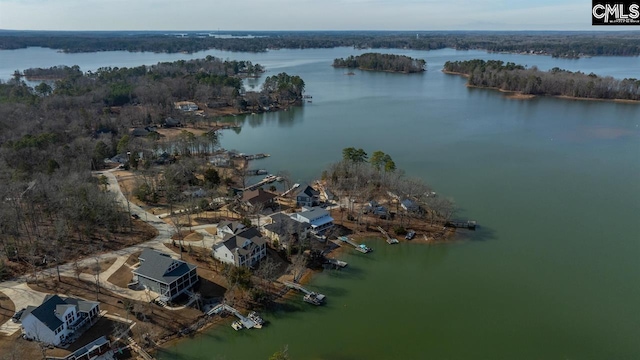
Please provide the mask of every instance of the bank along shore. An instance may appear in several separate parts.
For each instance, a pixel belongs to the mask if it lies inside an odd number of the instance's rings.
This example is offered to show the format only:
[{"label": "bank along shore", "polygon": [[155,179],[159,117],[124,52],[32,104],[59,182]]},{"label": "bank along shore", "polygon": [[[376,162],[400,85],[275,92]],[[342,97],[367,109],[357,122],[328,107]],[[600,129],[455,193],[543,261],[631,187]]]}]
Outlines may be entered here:
[{"label": "bank along shore", "polygon": [[[640,104],[640,100],[618,99],[587,98],[564,95],[544,95],[526,94],[521,91],[506,90],[501,88],[484,86],[471,85],[467,83],[465,86],[469,88],[485,89],[498,91],[504,93],[506,98],[518,100],[528,100],[540,97],[548,97],[569,100],[592,101],[625,103],[634,104]],[[453,75],[457,75],[467,78],[471,77],[468,74],[457,72],[442,70],[443,73]]]},{"label": "bank along shore", "polygon": [[[331,216],[335,219],[339,234],[343,234],[358,244],[366,244],[375,248],[386,246],[402,246],[408,242],[426,245],[446,244],[458,240],[456,227],[445,227],[442,223],[432,224],[428,221],[423,219],[414,219],[409,227],[417,233],[411,240],[406,240],[404,235],[395,235],[390,231],[389,236],[397,238],[398,244],[388,244],[385,237],[377,228],[378,222],[360,225],[355,221],[340,220],[339,210],[335,209],[330,211]],[[190,339],[208,331],[213,331],[229,324],[236,319],[231,315],[225,316],[215,315],[205,316],[199,318],[194,324],[198,328],[186,335],[178,333],[167,336],[155,342],[155,353],[161,353],[175,346],[184,340]],[[293,282],[293,276],[287,272],[274,282],[273,305],[266,309],[258,309],[240,305],[232,305],[244,314],[254,310],[258,311],[263,310],[268,312],[273,309],[277,309],[292,301],[297,301],[302,297],[301,293],[294,290],[288,290],[281,284],[285,281]],[[354,247],[332,236],[331,238],[326,240],[323,253],[325,258],[340,260],[345,254],[357,252]],[[332,270],[327,268],[321,269],[306,268],[296,283],[303,286],[312,282],[315,276],[324,271],[349,271],[348,265],[345,269]],[[304,304],[308,306],[308,311],[313,311],[314,307],[310,304]],[[363,256],[375,256],[375,252]]]}]

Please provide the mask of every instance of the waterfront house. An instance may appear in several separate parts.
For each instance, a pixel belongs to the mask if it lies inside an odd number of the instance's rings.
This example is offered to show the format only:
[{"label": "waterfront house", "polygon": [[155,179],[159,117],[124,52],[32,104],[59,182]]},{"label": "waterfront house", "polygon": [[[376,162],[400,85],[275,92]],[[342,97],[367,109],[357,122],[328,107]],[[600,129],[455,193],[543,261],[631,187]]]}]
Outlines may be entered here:
[{"label": "waterfront house", "polygon": [[244,230],[245,226],[242,223],[234,221],[230,221],[222,220],[217,225],[217,237],[224,238],[228,234],[234,235]]},{"label": "waterfront house", "polygon": [[198,110],[198,106],[194,103],[189,101],[181,101],[179,102],[175,102],[174,105],[176,109],[181,110],[185,112],[192,112]]},{"label": "waterfront house", "polygon": [[420,209],[419,205],[415,202],[409,199],[405,199],[401,201],[401,206],[405,211],[412,212],[416,212]]},{"label": "waterfront house", "polygon": [[307,238],[311,228],[311,224],[294,220],[286,214],[280,213],[276,213],[271,216],[271,223],[264,226],[265,235],[274,243],[277,242],[282,248],[288,248],[289,245],[297,240],[303,240]]},{"label": "waterfront house", "polygon": [[243,230],[235,234],[226,234],[221,242],[213,245],[213,257],[221,261],[238,267],[242,266],[251,267],[256,264],[266,256],[266,240],[254,226]]},{"label": "waterfront house", "polygon": [[171,258],[170,255],[151,249],[145,249],[139,257],[140,262],[140,266],[133,270],[133,281],[158,294],[159,294],[159,300],[166,302],[171,301],[180,295],[190,290],[198,281],[198,276],[196,272],[196,266],[180,260]]},{"label": "waterfront house", "polygon": [[261,188],[253,190],[247,190],[243,192],[241,200],[242,204],[245,209],[251,209],[260,206],[264,209],[265,208],[273,207],[274,203],[274,199],[278,196],[270,192],[265,191]]},{"label": "waterfront house", "polygon": [[168,128],[178,127],[182,127],[182,123],[178,120],[169,117],[165,119],[162,125],[163,127]]},{"label": "waterfront house", "polygon": [[57,346],[64,342],[69,336],[81,330],[86,326],[91,326],[99,316],[100,311],[98,302],[89,301],[73,298],[63,298],[57,295],[47,295],[42,304],[36,307],[32,306],[27,307],[21,317],[21,328],[23,333],[26,338]]},{"label": "waterfront house", "polygon": [[328,211],[322,208],[318,207],[303,207],[301,212],[294,213],[290,215],[292,219],[301,223],[308,223],[310,226],[310,232],[315,235],[321,236],[328,230],[334,226],[333,219],[330,215]]},{"label": "waterfront house", "polygon": [[297,206],[301,207],[305,206],[306,207],[311,207],[320,205],[319,195],[320,193],[310,186],[308,185],[301,186],[296,194],[296,202]]}]

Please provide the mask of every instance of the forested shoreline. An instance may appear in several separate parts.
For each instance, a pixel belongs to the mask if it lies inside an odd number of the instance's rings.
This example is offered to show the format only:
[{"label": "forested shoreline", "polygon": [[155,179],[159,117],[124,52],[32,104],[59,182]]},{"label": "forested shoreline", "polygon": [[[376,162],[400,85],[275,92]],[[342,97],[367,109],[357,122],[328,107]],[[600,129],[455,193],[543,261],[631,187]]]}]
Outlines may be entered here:
[{"label": "forested shoreline", "polygon": [[447,61],[444,66],[443,71],[468,76],[468,85],[484,88],[493,88],[530,95],[558,96],[591,99],[618,100],[627,100],[640,101],[640,80],[632,78],[620,80],[609,77],[600,77],[594,74],[585,74],[581,72],[573,72],[556,67],[548,71],[541,71],[536,67],[527,68],[514,63],[495,60],[486,61],[478,59],[464,61]]},{"label": "forested shoreline", "polygon": [[[256,32],[257,37],[232,38],[220,38],[194,33],[179,36],[149,32],[129,34],[122,32],[43,32],[1,31],[0,36],[0,49],[17,49],[29,47],[46,47],[70,53],[103,51],[158,52],[176,53],[181,52],[191,53],[211,49],[248,52],[263,52],[269,49],[293,49],[351,47],[361,49],[399,49],[430,50],[448,48],[463,50],[475,49],[496,52],[539,54],[565,58],[577,58],[587,56],[640,56],[640,35],[636,32],[612,32],[608,33],[580,32],[534,32],[530,33],[498,32],[319,32]],[[246,35],[240,31],[237,35]]]},{"label": "forested shoreline", "polygon": [[425,70],[426,61],[422,59],[416,59],[402,55],[371,53],[366,53],[361,55],[355,56],[352,55],[346,58],[335,59],[332,66],[340,68],[357,68],[363,70],[382,71],[408,73],[414,73],[426,71]]}]

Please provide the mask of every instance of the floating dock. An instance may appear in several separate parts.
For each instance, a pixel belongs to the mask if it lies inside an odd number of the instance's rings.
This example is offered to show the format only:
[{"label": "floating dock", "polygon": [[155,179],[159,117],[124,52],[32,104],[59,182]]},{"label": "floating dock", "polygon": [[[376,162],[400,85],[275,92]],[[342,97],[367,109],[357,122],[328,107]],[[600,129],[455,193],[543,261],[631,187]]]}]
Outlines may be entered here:
[{"label": "floating dock", "polygon": [[354,246],[355,250],[364,253],[368,253],[372,251],[372,249],[363,244],[358,244],[349,238],[345,236],[340,236],[342,237],[338,237],[339,240],[347,243],[353,246]]},{"label": "floating dock", "polygon": [[243,316],[239,311],[232,307],[228,305],[224,304],[219,304],[211,309],[205,314],[210,315],[218,314],[225,311],[230,313],[238,318],[244,328],[250,329],[253,328],[261,328],[261,324],[252,319],[248,317]]},{"label": "floating dock", "polygon": [[329,258],[327,259],[327,263],[328,263],[336,267],[344,268],[345,267],[349,264],[348,263],[340,260]]},{"label": "floating dock", "polygon": [[390,237],[386,231],[379,226],[377,228],[386,238],[386,242],[389,244],[398,244],[399,242],[397,239],[393,238]]},{"label": "floating dock", "polygon": [[322,294],[311,291],[298,284],[286,281],[282,283],[287,287],[291,289],[297,290],[305,294],[303,298],[304,301],[316,305],[321,305],[325,302],[326,296]]},{"label": "floating dock", "polygon": [[477,225],[478,226],[476,221],[474,220],[463,221],[459,220],[453,220],[451,221],[447,221],[444,226],[447,227],[460,228],[472,230],[476,230]]}]

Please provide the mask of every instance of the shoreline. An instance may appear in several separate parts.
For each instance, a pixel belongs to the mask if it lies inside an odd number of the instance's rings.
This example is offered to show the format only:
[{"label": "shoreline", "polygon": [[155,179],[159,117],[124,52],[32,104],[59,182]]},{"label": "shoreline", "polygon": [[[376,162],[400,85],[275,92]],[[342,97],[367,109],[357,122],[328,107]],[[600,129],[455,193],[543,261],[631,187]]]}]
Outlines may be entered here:
[{"label": "shoreline", "polygon": [[[579,97],[566,95],[552,95],[544,94],[540,95],[530,94],[525,94],[521,91],[501,89],[502,88],[483,86],[471,85],[467,83],[465,86],[471,88],[495,90],[507,94],[505,97],[510,99],[521,100],[527,100],[539,97],[546,97],[568,100],[596,101],[622,103],[635,104],[640,104],[640,100],[624,99],[620,99],[616,98],[612,99]],[[462,76],[462,77],[469,78],[470,76],[466,74],[452,71],[447,71],[443,69],[442,72],[446,74]]]},{"label": "shoreline", "polygon": [[411,74],[420,74],[426,72],[426,69],[422,69],[421,71],[407,72],[401,71],[385,70],[381,70],[371,69],[359,67],[352,68],[344,66],[340,66],[330,65],[333,67],[337,69],[347,69],[351,70],[356,69],[364,71],[377,72],[382,72],[400,74],[410,75]]}]

